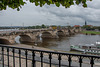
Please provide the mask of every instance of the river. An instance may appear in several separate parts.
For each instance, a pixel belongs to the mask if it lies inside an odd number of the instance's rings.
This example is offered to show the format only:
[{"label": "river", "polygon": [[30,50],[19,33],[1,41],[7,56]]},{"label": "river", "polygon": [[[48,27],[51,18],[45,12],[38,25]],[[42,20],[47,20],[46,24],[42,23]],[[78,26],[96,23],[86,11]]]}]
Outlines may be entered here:
[{"label": "river", "polygon": [[[84,44],[92,44],[96,42],[97,40],[100,41],[100,35],[87,35],[81,34],[77,34],[69,37],[61,37],[57,39],[42,39],[42,43],[37,43],[36,45],[33,43],[26,43],[26,44],[31,46],[34,45],[40,47],[48,48],[51,49],[58,50],[69,51],[70,49],[70,45]],[[16,43],[20,43],[19,40],[20,37],[18,36],[16,39]]]}]

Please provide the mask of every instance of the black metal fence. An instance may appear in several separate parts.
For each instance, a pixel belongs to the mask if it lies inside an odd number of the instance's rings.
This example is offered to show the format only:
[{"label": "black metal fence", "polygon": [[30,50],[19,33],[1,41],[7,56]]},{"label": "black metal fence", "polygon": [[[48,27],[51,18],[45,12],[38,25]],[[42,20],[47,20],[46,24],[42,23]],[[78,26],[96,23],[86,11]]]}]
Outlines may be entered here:
[{"label": "black metal fence", "polygon": [[63,52],[59,52],[49,51],[41,50],[31,49],[27,48],[15,47],[4,45],[0,45],[0,65],[3,67],[97,67],[95,66],[100,67],[99,65],[100,61],[100,56],[91,55],[75,54],[67,53]]}]

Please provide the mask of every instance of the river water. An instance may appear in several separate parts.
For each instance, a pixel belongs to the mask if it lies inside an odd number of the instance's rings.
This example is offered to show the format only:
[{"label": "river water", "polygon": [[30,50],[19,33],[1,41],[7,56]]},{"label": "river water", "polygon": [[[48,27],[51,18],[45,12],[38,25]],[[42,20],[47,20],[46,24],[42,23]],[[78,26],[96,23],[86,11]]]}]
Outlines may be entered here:
[{"label": "river water", "polygon": [[[36,43],[38,44],[30,43],[26,43],[26,44],[31,46],[35,45],[35,46],[47,48],[57,50],[69,51],[70,49],[70,45],[84,44],[92,44],[96,42],[97,40],[100,41],[100,35],[87,35],[81,34],[77,34],[69,37],[61,37],[57,39],[41,39],[42,41],[42,43]],[[16,40],[17,43],[20,43],[19,40],[20,37],[17,37]]]}]

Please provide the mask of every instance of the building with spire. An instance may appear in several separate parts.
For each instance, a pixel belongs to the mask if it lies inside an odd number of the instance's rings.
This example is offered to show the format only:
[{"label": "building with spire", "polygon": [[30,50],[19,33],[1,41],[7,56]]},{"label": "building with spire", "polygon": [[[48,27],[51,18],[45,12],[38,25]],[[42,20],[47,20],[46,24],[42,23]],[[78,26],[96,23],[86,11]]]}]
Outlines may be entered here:
[{"label": "building with spire", "polygon": [[87,23],[85,20],[85,25],[86,27]]}]

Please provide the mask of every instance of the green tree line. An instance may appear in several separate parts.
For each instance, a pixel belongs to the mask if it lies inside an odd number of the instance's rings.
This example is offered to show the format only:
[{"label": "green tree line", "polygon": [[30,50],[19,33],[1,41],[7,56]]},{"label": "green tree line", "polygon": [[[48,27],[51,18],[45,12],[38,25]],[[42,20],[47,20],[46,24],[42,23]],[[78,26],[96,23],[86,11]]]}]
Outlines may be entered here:
[{"label": "green tree line", "polygon": [[50,27],[43,24],[41,25],[31,26],[25,27],[28,29],[39,29],[43,28],[47,28]]}]

